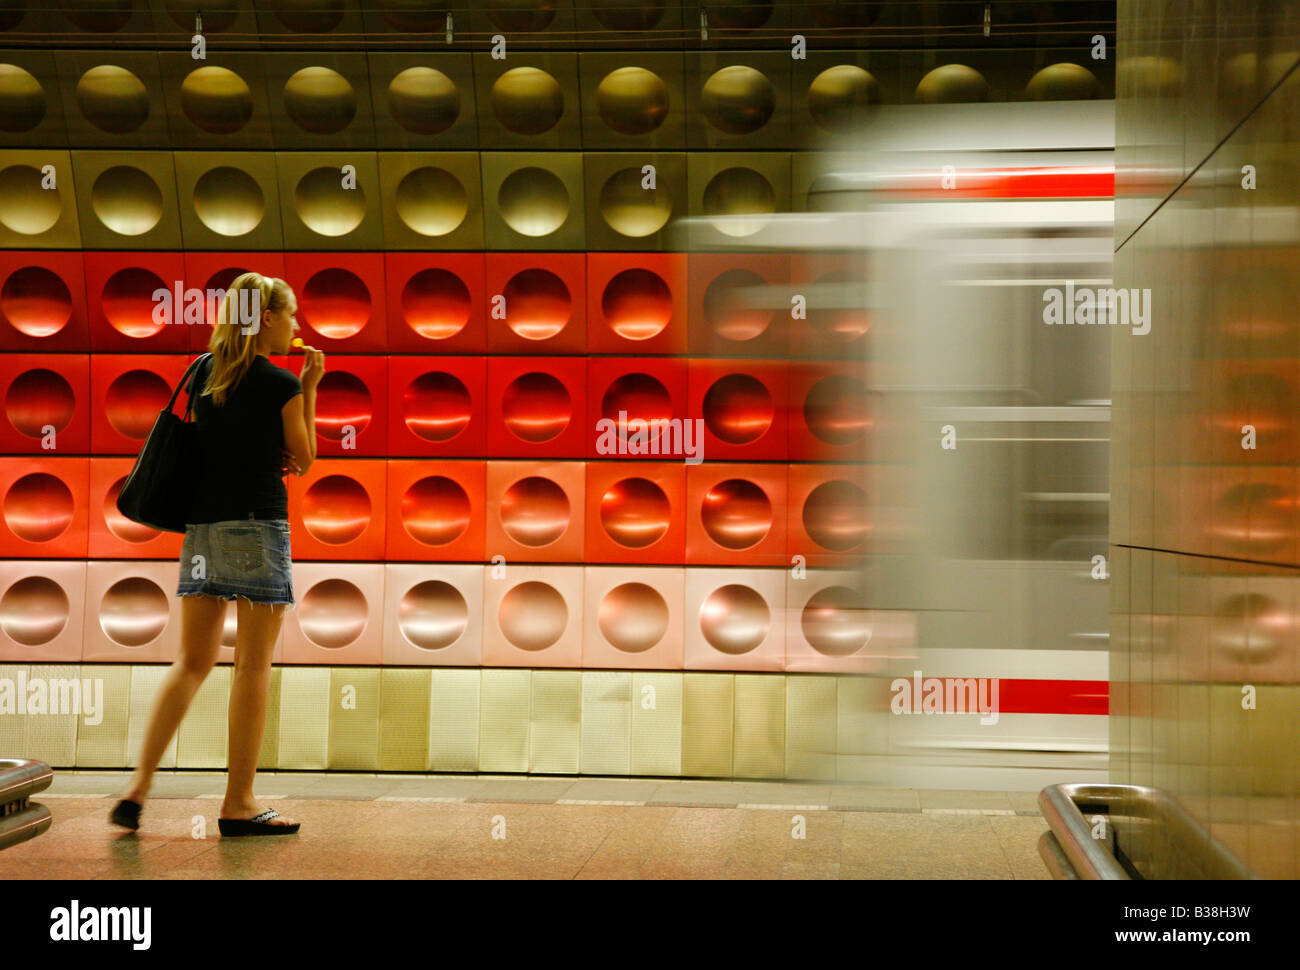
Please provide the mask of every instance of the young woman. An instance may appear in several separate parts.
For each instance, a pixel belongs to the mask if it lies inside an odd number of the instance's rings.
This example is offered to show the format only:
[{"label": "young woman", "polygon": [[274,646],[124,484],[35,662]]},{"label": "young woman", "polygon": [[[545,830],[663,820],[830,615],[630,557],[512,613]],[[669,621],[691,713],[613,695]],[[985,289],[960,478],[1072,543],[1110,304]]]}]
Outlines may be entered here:
[{"label": "young woman", "polygon": [[155,770],[193,698],[217,660],[228,600],[236,600],[237,632],[229,709],[228,782],[218,821],[222,835],[276,835],[296,832],[300,825],[257,803],[252,785],[264,734],[272,655],[286,607],[294,604],[285,473],[305,474],[316,457],[315,408],[317,386],[324,372],[324,354],[308,346],[301,378],[269,361],[268,354],[287,354],[296,330],[296,296],[283,280],[246,272],[233,282],[222,303],[210,342],[211,358],[200,364],[194,378],[193,412],[202,446],[202,466],[196,469],[194,501],[181,555],[178,593],[182,598],[182,640],[180,657],[170,669],[158,693],[131,786],[109,816],[113,823],[135,830]]}]

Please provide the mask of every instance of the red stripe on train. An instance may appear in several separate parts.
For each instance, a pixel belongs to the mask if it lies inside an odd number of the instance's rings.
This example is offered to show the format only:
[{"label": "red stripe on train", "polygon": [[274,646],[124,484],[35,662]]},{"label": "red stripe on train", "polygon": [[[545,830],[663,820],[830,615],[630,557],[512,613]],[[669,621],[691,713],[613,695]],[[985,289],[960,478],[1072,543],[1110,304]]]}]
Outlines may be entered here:
[{"label": "red stripe on train", "polygon": [[903,177],[902,183],[885,189],[885,195],[934,198],[1045,199],[1072,198],[1113,198],[1115,189],[1115,174],[1113,166],[1071,168],[975,169],[954,168],[951,172],[911,173]]}]

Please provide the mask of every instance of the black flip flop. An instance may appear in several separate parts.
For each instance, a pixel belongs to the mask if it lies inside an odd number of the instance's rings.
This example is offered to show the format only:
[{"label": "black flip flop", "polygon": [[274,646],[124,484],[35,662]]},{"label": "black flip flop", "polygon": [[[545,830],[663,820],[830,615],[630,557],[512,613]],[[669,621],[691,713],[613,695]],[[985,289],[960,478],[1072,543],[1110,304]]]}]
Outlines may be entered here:
[{"label": "black flip flop", "polygon": [[300,827],[300,823],[281,825],[271,824],[269,820],[281,817],[275,810],[268,810],[253,818],[249,819],[238,819],[218,818],[219,830],[222,836],[257,836],[291,834],[296,833]]},{"label": "black flip flop", "polygon": [[139,828],[139,820],[142,807],[139,803],[124,799],[119,801],[111,812],[109,818],[110,822],[134,831]]}]

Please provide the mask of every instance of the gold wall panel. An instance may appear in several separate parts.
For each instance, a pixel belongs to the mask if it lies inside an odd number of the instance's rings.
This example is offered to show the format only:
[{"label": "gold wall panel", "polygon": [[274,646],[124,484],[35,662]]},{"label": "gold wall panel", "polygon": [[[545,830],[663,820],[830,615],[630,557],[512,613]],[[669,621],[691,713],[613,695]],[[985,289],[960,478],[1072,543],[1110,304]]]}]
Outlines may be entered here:
[{"label": "gold wall panel", "polygon": [[172,153],[164,151],[80,151],[72,153],[82,244],[89,248],[128,250],[177,250],[181,248],[180,224]]},{"label": "gold wall panel", "polygon": [[881,778],[883,765],[889,752],[890,708],[891,693],[889,677],[839,676],[836,680],[836,778],[841,781],[876,782]]},{"label": "gold wall panel", "polygon": [[[170,667],[158,665],[138,665],[129,668],[131,672],[127,749],[127,767],[133,768],[137,766],[143,742],[158,691]],[[171,769],[177,766],[178,735],[174,734],[157,765],[161,769]]]},{"label": "gold wall panel", "polygon": [[181,230],[185,248],[193,250],[217,250],[231,248],[278,251],[283,248],[280,194],[274,153],[189,151],[174,153]]},{"label": "gold wall panel", "polygon": [[690,153],[687,164],[689,201],[689,211],[693,218],[688,235],[691,249],[704,249],[749,244],[766,239],[780,238],[786,232],[775,223],[776,214],[790,211],[790,154],[781,152],[767,153]]},{"label": "gold wall panel", "polygon": [[785,774],[785,676],[780,674],[735,674],[735,726],[732,775],[744,778],[781,778]]},{"label": "gold wall panel", "polygon": [[264,74],[264,59],[261,54],[210,49],[205,60],[194,60],[187,51],[165,51],[158,54],[166,101],[166,110],[171,136],[170,144],[176,148],[271,149],[275,146]]},{"label": "gold wall panel", "polygon": [[788,51],[746,52],[703,52],[687,58],[685,85],[688,103],[687,123],[687,142],[690,147],[700,149],[752,149],[793,147],[790,113],[791,58]]},{"label": "gold wall panel", "polygon": [[683,675],[682,722],[682,774],[707,777],[728,777],[732,775],[735,700],[734,674],[718,674],[688,673]]},{"label": "gold wall panel", "polygon": [[583,160],[580,153],[521,153],[493,152],[481,154],[485,238],[489,250],[584,250],[586,246],[584,209]]},{"label": "gold wall panel", "polygon": [[[44,681],[52,688],[45,693],[46,714],[28,714],[26,718],[25,741],[17,756],[43,761],[54,767],[71,767],[75,765],[77,732],[82,719],[75,712],[54,714],[56,703],[61,711],[65,702],[72,702],[72,696],[65,697],[58,682],[81,678],[80,665],[33,664],[28,670],[28,683]],[[56,700],[52,695],[56,687],[60,696]],[[34,699],[30,692],[25,700],[29,703]]]},{"label": "gold wall panel", "polygon": [[0,54],[0,135],[7,146],[67,146],[67,136],[63,100],[53,53],[45,51],[6,51]]},{"label": "gold wall panel", "polygon": [[76,147],[131,148],[167,148],[170,135],[157,53],[150,51],[109,51],[63,51],[56,58],[59,89],[63,100],[69,145]]},{"label": "gold wall panel", "polygon": [[424,771],[429,760],[429,735],[431,700],[431,671],[427,669],[382,669],[380,682],[379,769],[383,771]]},{"label": "gold wall panel", "polygon": [[227,768],[229,707],[229,700],[233,668],[226,666],[216,666],[210,673],[196,694],[178,730],[177,768],[199,768],[222,769]]},{"label": "gold wall panel", "polygon": [[[11,249],[79,249],[82,245],[77,208],[76,182],[70,152],[56,150],[0,150],[0,247]],[[53,166],[54,188],[43,188],[43,170],[46,165]]]},{"label": "gold wall panel", "polygon": [[462,152],[382,152],[378,157],[381,189],[385,248],[391,250],[478,250],[484,247],[481,180],[478,152]]},{"label": "gold wall panel", "polygon": [[482,772],[528,772],[529,759],[530,693],[532,671],[513,669],[482,669],[481,673],[480,737],[478,770]]},{"label": "gold wall panel", "polygon": [[644,149],[670,150],[686,148],[686,99],[683,85],[685,66],[683,53],[647,51],[632,53],[584,53],[579,55],[582,108],[582,145],[588,149],[631,150]]},{"label": "gold wall panel", "polygon": [[479,669],[433,669],[429,713],[429,770],[471,772],[478,771],[481,677]]},{"label": "gold wall panel", "polygon": [[583,710],[583,672],[571,670],[537,670],[532,672],[532,702],[530,744],[530,772],[546,774],[575,774],[579,773]]},{"label": "gold wall panel", "polygon": [[331,770],[352,770],[373,771],[378,769],[379,754],[380,669],[364,667],[336,667],[331,669],[328,765]]},{"label": "gold wall panel", "polygon": [[879,104],[896,104],[911,93],[899,90],[898,81],[902,60],[897,52],[852,50],[830,51],[809,51],[807,58],[792,64],[791,114],[794,144],[810,147],[852,134],[867,131],[879,115]]},{"label": "gold wall panel", "polygon": [[477,108],[472,59],[469,53],[446,53],[438,55],[436,64],[430,64],[428,55],[370,51],[368,57],[376,144],[381,149],[478,149]]},{"label": "gold wall panel", "polygon": [[[324,250],[380,249],[383,244],[380,188],[377,159],[373,152],[281,152],[276,155],[284,244],[287,249]],[[344,165],[355,166],[355,187],[345,188]]]},{"label": "gold wall panel", "polygon": [[632,676],[631,672],[601,671],[583,671],[582,676],[581,770],[583,774],[622,775],[631,773]]},{"label": "gold wall panel", "polygon": [[[656,251],[672,248],[671,221],[688,213],[687,162],[685,153],[628,153],[585,153],[584,168],[587,246],[589,250],[624,251]],[[653,166],[654,188],[647,189],[645,166]]]},{"label": "gold wall panel", "polygon": [[132,668],[126,665],[88,665],[81,668],[81,677],[100,681],[102,685],[102,705],[99,724],[89,724],[83,717],[77,727],[76,750],[76,764],[78,768],[123,768],[128,762],[127,746],[129,723]]},{"label": "gold wall panel", "polygon": [[283,770],[324,770],[328,765],[329,719],[331,677],[329,668],[313,667],[281,667],[279,753],[278,769]]},{"label": "gold wall panel", "polygon": [[836,778],[838,733],[837,712],[837,677],[832,675],[786,676],[786,778],[831,780]]},{"label": "gold wall panel", "polygon": [[682,774],[683,683],[681,674],[634,671],[631,681],[630,773],[634,775],[678,776]]},{"label": "gold wall panel", "polygon": [[576,149],[582,147],[581,102],[578,75],[578,56],[573,52],[511,54],[502,60],[493,59],[490,53],[474,54],[474,67],[480,146],[485,149]]},{"label": "gold wall panel", "polygon": [[320,149],[373,148],[375,137],[367,60],[364,52],[298,52],[276,51],[265,55],[266,86],[276,147],[282,150],[314,148]]},{"label": "gold wall panel", "polygon": [[280,733],[282,668],[273,665],[268,689],[267,712],[262,744],[258,760],[258,767],[262,770],[275,770],[279,763],[279,741]]}]

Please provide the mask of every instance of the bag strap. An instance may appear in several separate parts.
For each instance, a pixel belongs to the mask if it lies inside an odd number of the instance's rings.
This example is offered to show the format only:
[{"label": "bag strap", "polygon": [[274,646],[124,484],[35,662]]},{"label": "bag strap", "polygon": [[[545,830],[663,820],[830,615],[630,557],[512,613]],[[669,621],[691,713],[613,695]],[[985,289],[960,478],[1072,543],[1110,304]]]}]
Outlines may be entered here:
[{"label": "bag strap", "polygon": [[194,381],[197,377],[197,369],[204,359],[213,356],[208,351],[192,362],[174,389],[165,410],[169,412],[173,410],[175,400],[183,386],[187,387],[189,398],[183,420],[188,421],[191,413]]}]

